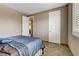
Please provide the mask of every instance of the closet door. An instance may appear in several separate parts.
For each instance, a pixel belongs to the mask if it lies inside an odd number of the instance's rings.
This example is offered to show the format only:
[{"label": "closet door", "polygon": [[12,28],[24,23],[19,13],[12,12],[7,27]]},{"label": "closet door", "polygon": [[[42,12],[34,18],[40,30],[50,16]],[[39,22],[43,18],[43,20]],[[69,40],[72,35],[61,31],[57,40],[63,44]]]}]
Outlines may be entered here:
[{"label": "closet door", "polygon": [[49,14],[49,42],[58,43],[60,43],[60,16],[61,18],[60,14],[60,10],[55,11],[51,12]]},{"label": "closet door", "polygon": [[30,35],[29,32],[29,18],[25,16],[22,16],[22,35],[29,36]]}]

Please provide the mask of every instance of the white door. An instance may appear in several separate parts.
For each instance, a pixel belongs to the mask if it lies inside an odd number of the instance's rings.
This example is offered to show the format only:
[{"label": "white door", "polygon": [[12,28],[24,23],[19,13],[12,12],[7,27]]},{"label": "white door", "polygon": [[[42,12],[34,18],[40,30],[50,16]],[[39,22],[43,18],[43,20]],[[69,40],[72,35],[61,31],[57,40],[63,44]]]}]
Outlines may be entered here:
[{"label": "white door", "polygon": [[25,16],[22,16],[22,35],[29,36],[29,18]]},{"label": "white door", "polygon": [[62,11],[58,10],[56,11],[50,12],[49,15],[49,42],[58,43],[60,43],[60,17],[61,19],[60,12]]}]

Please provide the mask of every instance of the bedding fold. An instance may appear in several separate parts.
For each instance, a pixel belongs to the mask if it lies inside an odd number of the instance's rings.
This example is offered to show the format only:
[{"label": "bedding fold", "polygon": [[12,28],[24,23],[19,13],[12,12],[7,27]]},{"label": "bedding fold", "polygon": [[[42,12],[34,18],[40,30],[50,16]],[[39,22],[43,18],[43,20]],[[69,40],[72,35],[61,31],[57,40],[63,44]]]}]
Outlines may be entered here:
[{"label": "bedding fold", "polygon": [[28,56],[29,54],[28,53],[28,49],[24,44],[14,41],[11,42],[7,44],[11,45],[10,46],[16,49],[18,50],[16,51],[18,51],[20,56]]}]

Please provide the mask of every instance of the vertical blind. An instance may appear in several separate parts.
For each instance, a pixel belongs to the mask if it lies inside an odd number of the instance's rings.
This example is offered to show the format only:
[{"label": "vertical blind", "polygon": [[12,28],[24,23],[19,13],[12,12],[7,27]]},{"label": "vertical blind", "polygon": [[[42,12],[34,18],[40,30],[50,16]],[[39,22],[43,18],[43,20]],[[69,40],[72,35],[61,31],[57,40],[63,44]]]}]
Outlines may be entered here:
[{"label": "vertical blind", "polygon": [[74,3],[73,5],[72,3],[72,31],[78,33],[79,31],[79,4],[78,3]]}]

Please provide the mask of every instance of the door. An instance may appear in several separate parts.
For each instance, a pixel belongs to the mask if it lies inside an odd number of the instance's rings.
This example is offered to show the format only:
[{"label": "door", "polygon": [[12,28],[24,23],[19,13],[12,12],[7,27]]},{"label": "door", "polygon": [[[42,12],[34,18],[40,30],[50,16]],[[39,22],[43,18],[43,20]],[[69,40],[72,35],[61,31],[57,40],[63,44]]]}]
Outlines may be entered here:
[{"label": "door", "polygon": [[29,36],[30,36],[29,31],[29,18],[25,16],[22,16],[22,35]]},{"label": "door", "polygon": [[49,42],[58,43],[60,43],[60,10],[56,10],[58,11],[49,12]]}]

